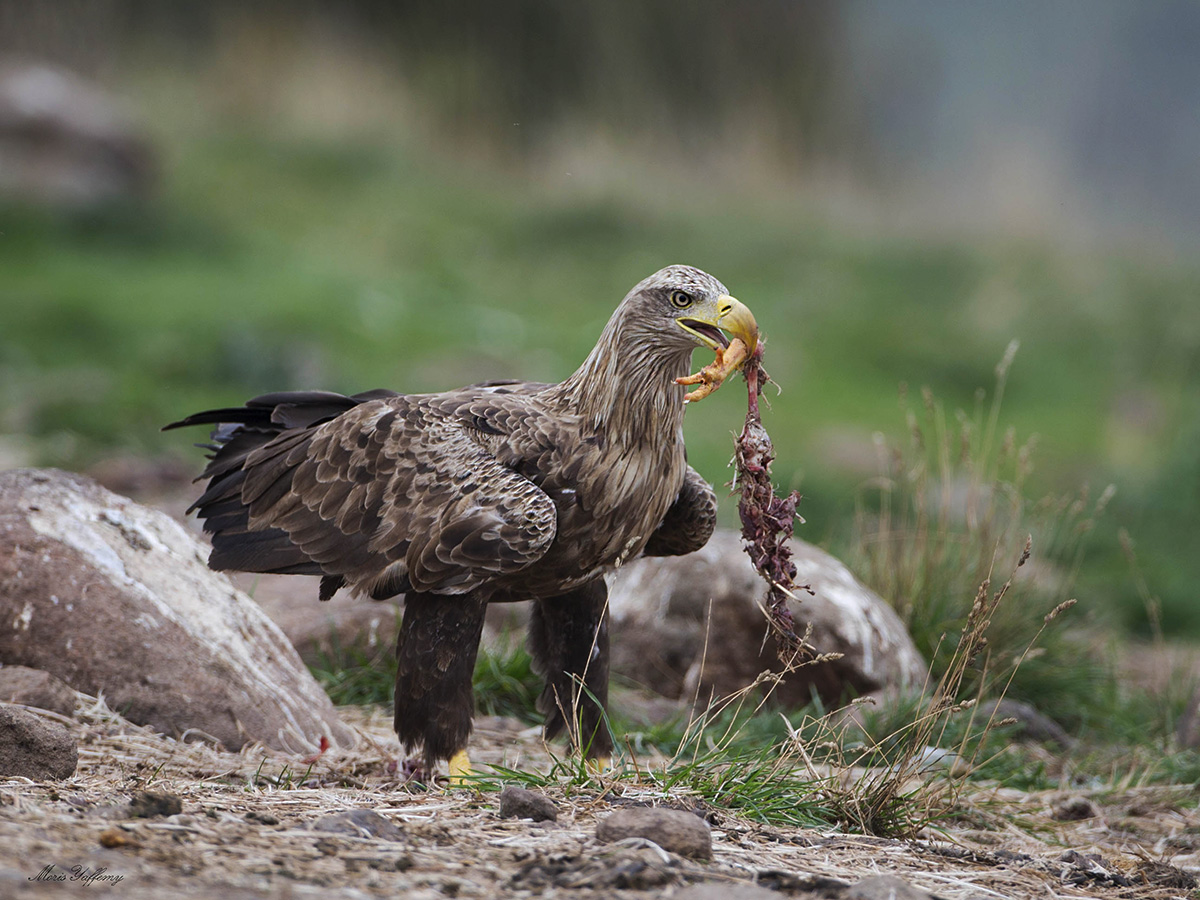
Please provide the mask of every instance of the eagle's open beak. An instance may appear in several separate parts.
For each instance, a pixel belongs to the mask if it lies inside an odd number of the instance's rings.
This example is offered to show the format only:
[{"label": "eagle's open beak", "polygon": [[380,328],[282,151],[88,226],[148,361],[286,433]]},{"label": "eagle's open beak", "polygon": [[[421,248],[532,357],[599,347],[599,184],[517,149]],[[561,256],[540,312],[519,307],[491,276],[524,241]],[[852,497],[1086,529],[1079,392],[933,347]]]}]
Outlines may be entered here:
[{"label": "eagle's open beak", "polygon": [[676,320],[681,327],[713,350],[722,349],[729,345],[729,341],[721,331],[725,331],[742,341],[748,349],[748,356],[752,355],[757,347],[759,330],[755,319],[749,308],[736,299],[727,295],[721,295],[711,309],[717,314],[711,318],[698,310],[699,315],[683,317]]}]

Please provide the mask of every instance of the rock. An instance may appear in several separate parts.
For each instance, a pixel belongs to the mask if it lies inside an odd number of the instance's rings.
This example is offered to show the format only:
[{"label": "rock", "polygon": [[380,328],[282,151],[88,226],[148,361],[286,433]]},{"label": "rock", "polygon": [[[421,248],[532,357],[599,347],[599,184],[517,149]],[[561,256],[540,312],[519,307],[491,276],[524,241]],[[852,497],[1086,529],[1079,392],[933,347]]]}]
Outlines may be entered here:
[{"label": "rock", "polygon": [[135,818],[145,818],[164,817],[178,814],[182,812],[182,802],[180,797],[171,793],[148,791],[139,791],[130,802],[129,807],[130,815]]},{"label": "rock", "polygon": [[636,846],[622,844],[596,849],[586,853],[555,853],[551,855],[538,852],[513,875],[509,884],[520,891],[512,896],[542,896],[560,898],[594,898],[629,897],[631,891],[654,891],[646,899],[670,896],[661,890],[668,885],[678,884],[684,877],[702,875],[703,871],[696,864],[678,857],[671,857],[658,846],[650,846],[649,842],[638,841]]},{"label": "rock", "polygon": [[600,821],[597,826],[596,835],[598,840],[609,843],[632,837],[638,837],[650,840],[664,849],[693,859],[710,859],[712,855],[712,841],[710,828],[701,818],[689,812],[668,809],[639,807],[618,810]]},{"label": "rock", "polygon": [[101,832],[98,836],[98,840],[101,846],[110,849],[128,848],[132,849],[142,847],[141,843],[121,828],[111,827]]},{"label": "rock", "polygon": [[1056,803],[1052,810],[1052,818],[1057,821],[1078,821],[1098,817],[1102,814],[1096,804],[1086,796],[1079,795],[1063,799]]},{"label": "rock", "polygon": [[843,895],[843,900],[938,900],[935,896],[911,885],[899,878],[889,875],[868,877],[851,886]]},{"label": "rock", "polygon": [[767,869],[756,872],[755,883],[768,888],[786,897],[798,896],[808,900],[840,900],[850,887],[848,882],[827,876],[817,875],[800,875],[793,872],[779,869]]},{"label": "rock", "polygon": [[[609,603],[612,620],[613,671],[670,696],[724,696],[745,687],[765,669],[779,670],[774,639],[762,643],[767,624],[759,605],[766,590],[743,550],[739,533],[719,529],[702,551],[678,558],[642,558],[621,568],[611,582]],[[921,686],[928,669],[897,615],[885,601],[857,580],[840,561],[808,543],[792,541],[799,583],[810,583],[816,593],[790,605],[799,626],[813,625],[810,641],[821,653],[843,653],[842,659],[800,668],[775,689],[774,699],[788,705],[808,704],[814,690],[828,704],[836,703],[849,688],[860,695],[886,686]]]},{"label": "rock", "polygon": [[78,760],[77,742],[65,727],[19,707],[0,704],[0,777],[21,776],[35,781],[69,778],[75,773]]},{"label": "rock", "polygon": [[691,885],[673,895],[673,900],[781,900],[781,893],[750,883],[739,883],[723,882],[719,883],[708,882]]},{"label": "rock", "polygon": [[499,818],[527,818],[536,821],[556,821],[558,812],[554,803],[545,795],[519,787],[507,786],[501,791],[499,801]]},{"label": "rock", "polygon": [[322,832],[347,835],[364,838],[373,838],[395,842],[404,840],[404,833],[401,828],[379,814],[369,809],[355,809],[323,816],[312,823],[311,830]]},{"label": "rock", "polygon": [[156,160],[149,142],[112,96],[71,73],[45,64],[7,64],[0,73],[0,194],[24,201],[79,208],[142,197],[149,193],[155,180]]},{"label": "rock", "polygon": [[45,671],[17,665],[0,666],[0,701],[49,710],[70,717],[75,711],[77,695],[67,684]]},{"label": "rock", "polygon": [[287,752],[313,753],[323,735],[335,746],[352,746],[355,733],[340,721],[327,696],[311,676],[284,635],[251,600],[206,566],[207,549],[172,518],[106,491],[86,478],[53,470],[26,469],[0,473],[0,545],[14,550],[0,554],[0,661],[47,670],[78,691],[100,695],[129,719],[175,737],[198,731],[235,750],[254,740]]}]

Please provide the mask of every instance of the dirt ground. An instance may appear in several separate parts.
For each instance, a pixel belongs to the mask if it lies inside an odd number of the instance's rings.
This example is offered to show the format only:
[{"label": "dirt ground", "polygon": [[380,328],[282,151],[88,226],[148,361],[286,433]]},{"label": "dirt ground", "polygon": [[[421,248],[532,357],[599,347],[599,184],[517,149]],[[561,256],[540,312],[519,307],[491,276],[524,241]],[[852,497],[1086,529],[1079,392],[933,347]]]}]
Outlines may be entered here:
[{"label": "dirt ground", "polygon": [[[734,900],[736,885],[754,881],[787,897],[830,897],[872,874],[891,874],[942,898],[1168,898],[1193,896],[1186,873],[1200,870],[1200,820],[1191,791],[1136,788],[1103,794],[1024,794],[999,788],[968,798],[969,814],[941,835],[907,843],[824,831],[771,828],[718,813],[712,820],[713,860],[704,864],[674,855],[641,838],[603,845],[595,837],[597,821],[625,804],[658,804],[664,799],[629,783],[589,792],[547,790],[560,811],[556,823],[498,818],[498,794],[465,789],[409,792],[396,777],[396,746],[384,711],[344,710],[363,738],[355,750],[328,752],[313,764],[251,746],[238,753],[163,738],[91,702],[70,719],[45,714],[69,726],[80,742],[79,771],[64,783],[32,783],[21,778],[0,782],[0,896],[58,897],[106,894],[126,898],[195,897],[245,898],[468,897],[670,898],[696,882],[716,883]],[[537,732],[511,719],[480,718],[471,751],[476,763],[546,771],[551,761]],[[381,839],[312,829],[321,817],[351,809],[372,809],[398,828]],[[129,803],[143,790],[178,796],[182,811],[137,818]],[[1086,818],[1059,821],[1072,803]],[[688,797],[674,796],[672,805],[688,807]]]}]

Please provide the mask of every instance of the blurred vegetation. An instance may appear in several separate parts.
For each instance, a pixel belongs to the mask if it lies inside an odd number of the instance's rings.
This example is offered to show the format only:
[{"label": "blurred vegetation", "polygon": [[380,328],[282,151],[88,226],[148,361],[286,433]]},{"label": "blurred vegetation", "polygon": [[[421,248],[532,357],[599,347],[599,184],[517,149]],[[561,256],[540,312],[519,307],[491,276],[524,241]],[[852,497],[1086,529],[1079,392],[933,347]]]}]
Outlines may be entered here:
[{"label": "blurred vegetation", "polygon": [[[619,3],[611,20],[601,7],[522,1],[507,14],[464,0],[451,16],[429,4],[300,4],[287,16],[272,5],[119,2],[73,7],[74,14],[0,1],[1,46],[20,31],[28,48],[72,61],[132,97],[162,156],[160,190],[152,201],[90,212],[0,207],[0,458],[84,468],[110,455],[175,455],[198,467],[197,434],[159,434],[158,427],[196,409],[238,402],[258,392],[291,388],[438,390],[488,378],[562,379],[583,359],[614,305],[635,282],[669,262],[690,262],[713,272],[755,311],[768,339],[766,365],[783,388],[766,417],[778,451],[777,480],[803,491],[801,537],[847,552],[853,544],[856,500],[880,470],[877,430],[902,443],[909,431],[897,388],[931,388],[948,415],[973,410],[1011,339],[1022,342],[1008,379],[1001,429],[1038,441],[1034,469],[1023,476],[1028,497],[1118,488],[1107,515],[1079,541],[1087,560],[1075,589],[1084,612],[1106,609],[1134,630],[1149,631],[1146,608],[1116,534],[1127,528],[1167,635],[1200,633],[1200,561],[1194,539],[1200,524],[1200,269],[1165,252],[1062,249],[1040,239],[955,237],[831,226],[800,183],[779,173],[827,163],[834,154],[869,160],[873,150],[832,56],[842,5],[758,1],[727,11],[721,4]],[[712,481],[722,483],[745,402],[733,385],[688,412],[690,460]]]},{"label": "blurred vegetation", "polygon": [[[1200,573],[1193,540],[1200,508],[1200,458],[1193,452],[1200,390],[1200,277],[1193,269],[1104,255],[1079,257],[1013,243],[940,244],[848,236],[807,221],[782,203],[654,186],[560,192],[527,179],[503,179],[382,144],[185,130],[163,135],[173,162],[161,198],[150,206],[81,214],[10,208],[0,211],[0,429],[34,439],[38,461],[79,468],[116,453],[184,453],[197,435],[159,435],[158,426],[204,406],[228,404],[262,391],[317,386],[352,391],[381,386],[424,392],[499,376],[558,381],[583,359],[615,303],[633,283],[666,263],[686,260],[714,272],[754,309],[769,341],[766,363],[783,389],[766,420],[780,452],[777,479],[804,490],[802,538],[834,544],[848,540],[857,489],[878,470],[871,433],[907,430],[895,397],[899,383],[931,386],[948,409],[970,409],[1010,338],[1023,340],[1009,379],[1003,420],[1022,435],[1038,434],[1037,468],[1028,477],[1034,493],[1118,484],[1111,517],[1096,530],[1080,590],[1117,600],[1129,625],[1145,619],[1114,535],[1118,524],[1130,530],[1170,633],[1200,628],[1193,587]],[[731,388],[689,411],[687,431],[692,461],[714,482],[722,482],[745,401]]]},{"label": "blurred vegetation", "polygon": [[[82,71],[110,71],[114,46],[141,63],[212,66],[223,80],[216,103],[246,116],[280,111],[291,88],[308,93],[302,104],[312,109],[348,100],[351,107],[396,100],[377,94],[378,79],[363,73],[363,63],[379,66],[375,76],[404,82],[414,112],[436,122],[438,133],[473,153],[511,159],[536,158],[557,141],[592,140],[646,143],[692,162],[725,156],[734,148],[751,144],[780,162],[793,163],[835,153],[869,159],[869,140],[838,54],[844,11],[838,0],[749,0],[733,5],[715,0],[610,0],[604,3],[561,3],[550,0],[420,2],[396,3],[385,0],[272,0],[251,4],[235,0],[110,0],[97,4],[75,4],[68,15],[60,8],[0,0],[0,50],[56,56]],[[275,89],[274,106],[263,110],[262,95]]]},{"label": "blurred vegetation", "polygon": [[[1003,697],[1029,702],[1073,732],[1107,722],[1119,692],[1116,669],[1093,611],[1077,609],[1064,617],[1070,626],[1046,629],[1049,622],[1073,607],[1086,541],[1104,517],[1115,491],[1111,485],[1092,497],[1086,490],[1031,499],[1025,483],[1034,465],[1033,441],[1020,443],[1012,429],[1000,433],[1002,400],[1018,345],[1013,342],[996,368],[996,384],[990,400],[981,391],[971,415],[960,411],[954,422],[931,390],[923,391],[918,408],[908,410],[905,440],[881,445],[881,472],[860,489],[850,566],[865,582],[891,601],[930,668],[931,680],[945,679],[956,663],[961,665],[957,696]],[[966,632],[979,605],[1002,594],[1008,598],[989,615],[978,651],[964,664],[957,636]]]}]

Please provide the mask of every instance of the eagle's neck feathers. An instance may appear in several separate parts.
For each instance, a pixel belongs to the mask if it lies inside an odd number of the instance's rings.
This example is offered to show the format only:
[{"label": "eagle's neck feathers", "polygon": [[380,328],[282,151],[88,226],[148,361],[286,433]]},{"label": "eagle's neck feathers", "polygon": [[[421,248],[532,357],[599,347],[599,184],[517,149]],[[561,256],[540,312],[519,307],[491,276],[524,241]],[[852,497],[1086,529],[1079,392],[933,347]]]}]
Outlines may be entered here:
[{"label": "eagle's neck feathers", "polygon": [[667,342],[648,329],[640,330],[636,318],[615,315],[607,325],[596,345],[579,369],[552,391],[553,398],[580,417],[585,428],[604,436],[607,442],[626,447],[637,445],[663,451],[682,441],[685,388],[674,383],[676,378],[687,374],[692,348]]}]

